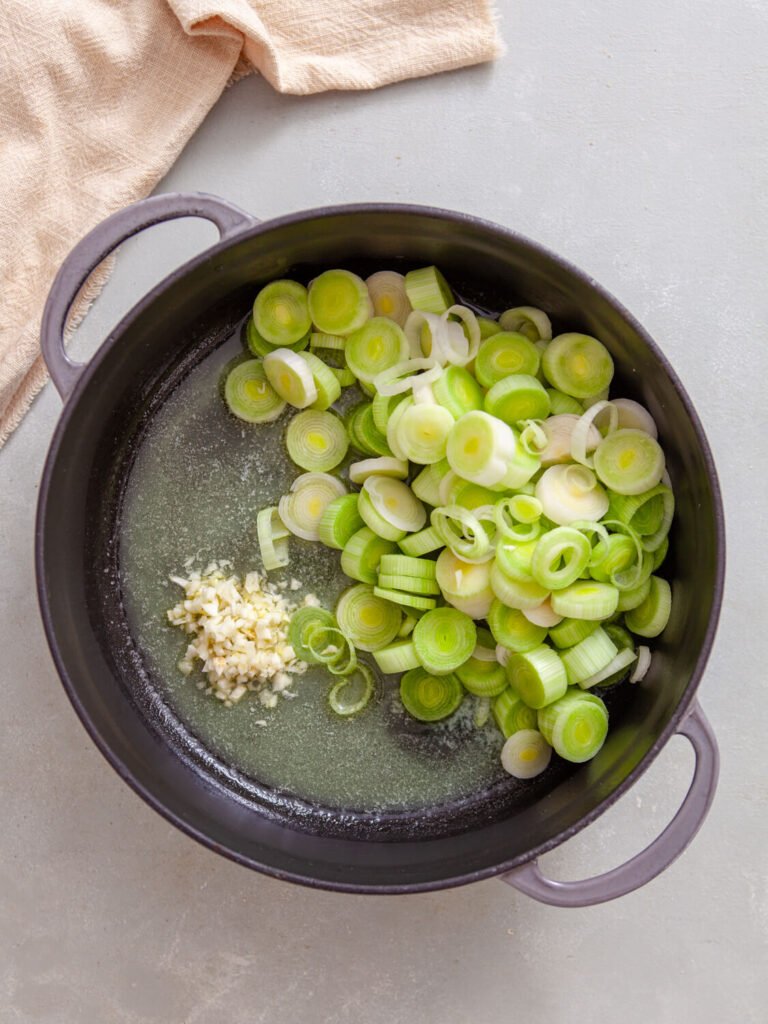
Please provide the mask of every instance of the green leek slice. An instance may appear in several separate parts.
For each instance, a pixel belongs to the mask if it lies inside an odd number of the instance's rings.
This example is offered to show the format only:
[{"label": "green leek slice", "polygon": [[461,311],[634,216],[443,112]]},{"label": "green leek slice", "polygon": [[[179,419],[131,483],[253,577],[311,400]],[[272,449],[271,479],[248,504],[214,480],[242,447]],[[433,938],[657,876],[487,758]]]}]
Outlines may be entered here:
[{"label": "green leek slice", "polygon": [[383,554],[397,552],[397,545],[380,537],[367,527],[363,527],[353,534],[345,545],[341,557],[341,567],[344,573],[351,578],[373,585],[377,582],[378,571],[380,560]]},{"label": "green leek slice", "polygon": [[506,671],[510,686],[530,708],[539,709],[557,700],[565,694],[568,684],[565,665],[558,653],[545,644],[528,651],[514,653],[507,662]]},{"label": "green leek slice", "polygon": [[452,365],[446,367],[441,375],[432,385],[432,390],[436,401],[450,413],[453,419],[457,419],[465,413],[483,408],[483,393],[482,389],[473,376],[463,367]]},{"label": "green leek slice", "polygon": [[538,712],[539,728],[544,736],[552,745],[560,757],[575,763],[582,763],[594,757],[602,747],[608,732],[608,713],[604,703],[595,695],[571,688],[561,699]]},{"label": "green leek slice", "polygon": [[537,712],[528,706],[516,692],[507,686],[493,702],[492,709],[493,716],[498,728],[507,739],[520,730],[536,728]]},{"label": "green leek slice", "polygon": [[328,697],[329,706],[334,713],[344,717],[348,717],[358,713],[368,705],[374,694],[375,688],[374,678],[368,666],[358,662],[353,673],[337,681],[329,692]]},{"label": "green leek slice", "polygon": [[435,677],[418,666],[403,675],[400,684],[400,695],[404,707],[411,716],[422,722],[435,722],[449,717],[458,709],[464,698],[465,692],[458,678],[452,674]]},{"label": "green leek slice", "polygon": [[605,438],[596,449],[594,456],[595,471],[602,482],[618,495],[639,495],[655,487],[660,483],[665,467],[664,453],[657,441],[643,431],[625,428],[615,431]]},{"label": "green leek slice", "polygon": [[567,675],[569,684],[573,685],[586,680],[605,669],[616,657],[618,650],[608,634],[599,626],[588,636],[577,644],[562,651],[561,656]]},{"label": "green leek slice", "polygon": [[350,335],[359,328],[372,316],[372,305],[365,282],[358,276],[346,270],[337,269],[324,272],[312,281],[308,295],[308,308],[312,321],[319,332],[343,336]]},{"label": "green leek slice", "polygon": [[374,317],[346,338],[345,353],[347,365],[359,380],[372,383],[378,374],[405,360],[409,353],[408,344],[401,327],[387,317]]},{"label": "green leek slice", "polygon": [[473,695],[480,697],[496,697],[507,689],[507,681],[504,667],[498,663],[484,660],[472,656],[455,669],[456,674],[466,690]]},{"label": "green leek slice", "polygon": [[489,389],[511,374],[523,374],[535,376],[540,367],[540,355],[534,344],[522,334],[503,331],[492,336],[481,344],[475,362],[475,374],[479,383]]},{"label": "green leek slice", "polygon": [[419,662],[411,639],[404,639],[391,644],[374,652],[373,657],[381,671],[388,675],[407,671],[419,667]]},{"label": "green leek slice", "polygon": [[547,380],[552,386],[569,395],[583,400],[595,396],[609,387],[614,373],[613,359],[603,344],[594,337],[576,333],[567,333],[554,338],[547,347],[542,358],[542,369]]},{"label": "green leek slice", "polygon": [[280,517],[285,525],[294,534],[302,539],[315,541],[319,540],[319,526],[323,513],[333,499],[346,493],[343,482],[326,473],[312,472],[303,474],[294,480],[289,494],[280,498],[278,506]]},{"label": "green leek slice", "polygon": [[238,418],[250,423],[272,422],[283,412],[286,403],[276,392],[268,380],[261,360],[253,359],[239,363],[227,375],[224,393],[228,409]]},{"label": "green leek slice", "polygon": [[619,591],[613,585],[592,581],[579,581],[564,589],[552,593],[551,600],[553,609],[556,613],[570,618],[596,620],[608,619],[617,609]]},{"label": "green leek slice", "polygon": [[338,550],[342,550],[354,534],[361,530],[365,525],[358,511],[358,496],[355,492],[334,498],[326,507],[321,517],[318,527],[318,536],[320,541],[327,546]]},{"label": "green leek slice", "polygon": [[451,290],[441,272],[434,265],[410,271],[405,277],[405,288],[408,298],[413,309],[436,314],[443,314],[453,303],[453,296]]},{"label": "green leek slice", "polygon": [[286,444],[289,455],[294,462],[305,470],[324,472],[331,470],[341,463],[346,455],[349,443],[347,433],[341,420],[331,412],[313,410],[306,410],[294,416],[289,424],[286,436]]},{"label": "green leek slice", "polygon": [[253,312],[253,320],[256,331],[271,345],[282,347],[300,342],[310,332],[311,324],[306,288],[297,282],[288,280],[277,280],[266,285],[259,292],[254,303]]},{"label": "green leek slice", "polygon": [[633,633],[646,638],[651,638],[657,636],[665,629],[670,617],[672,600],[670,584],[663,578],[656,576],[651,576],[649,593],[645,600],[635,608],[627,612],[625,616],[626,625]]},{"label": "green leek slice", "polygon": [[433,675],[444,675],[452,672],[466,661],[472,654],[476,645],[477,633],[474,621],[468,616],[454,608],[446,608],[430,610],[420,619],[413,632],[413,643],[421,665]]},{"label": "green leek slice", "polygon": [[359,650],[372,652],[388,645],[397,636],[402,620],[402,612],[389,602],[375,596],[372,586],[365,584],[358,584],[343,592],[336,605],[335,614],[340,628]]}]

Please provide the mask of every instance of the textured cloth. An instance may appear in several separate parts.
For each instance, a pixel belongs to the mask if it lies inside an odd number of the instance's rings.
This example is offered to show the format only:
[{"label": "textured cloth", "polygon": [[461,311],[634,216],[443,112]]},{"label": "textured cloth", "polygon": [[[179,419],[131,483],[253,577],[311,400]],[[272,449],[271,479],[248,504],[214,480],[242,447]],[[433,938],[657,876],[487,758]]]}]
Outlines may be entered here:
[{"label": "textured cloth", "polygon": [[[0,0],[0,334],[0,446],[18,423],[47,376],[39,352],[39,324],[45,298],[57,268],[74,244],[107,214],[148,194],[161,178],[244,60],[280,91],[301,95],[330,89],[363,89],[489,60],[500,54],[500,45],[489,0],[167,0]],[[72,325],[80,319],[108,273],[102,266],[73,310]]]}]

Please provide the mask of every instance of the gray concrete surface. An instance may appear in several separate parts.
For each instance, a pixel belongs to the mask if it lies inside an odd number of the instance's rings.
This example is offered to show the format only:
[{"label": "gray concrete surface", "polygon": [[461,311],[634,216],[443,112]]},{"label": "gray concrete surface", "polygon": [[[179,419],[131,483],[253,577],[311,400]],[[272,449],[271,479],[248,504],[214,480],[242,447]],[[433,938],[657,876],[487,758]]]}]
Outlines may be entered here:
[{"label": "gray concrete surface", "polygon": [[[32,523],[38,476],[60,403],[49,386],[0,457],[0,593],[2,819],[0,823],[0,1021],[63,1024],[251,1024],[286,1020],[378,1024],[493,1024],[504,1021],[648,1024],[763,1022],[768,1012],[767,774],[766,488],[766,255],[768,251],[768,5],[762,0],[550,4],[521,0],[501,3],[509,54],[500,64],[359,95],[282,98],[254,77],[227,92],[161,187],[215,191],[265,217],[314,205],[371,199],[433,203],[484,215],[536,237],[590,271],[634,311],[663,345],[696,402],[718,458],[727,507],[730,561],[721,630],[700,696],[723,747],[722,779],[711,817],[687,854],[646,889],[607,906],[573,912],[541,907],[494,881],[450,892],[403,898],[368,898],[307,891],[258,876],[218,858],[169,827],[124,786],[93,748],[66,701],[44,644],[33,590]],[[551,875],[573,878],[610,867],[635,852],[667,823],[687,787],[693,760],[684,740],[674,740],[629,796],[595,825],[544,860]],[[173,224],[124,247],[114,276],[76,342],[79,353],[91,352],[108,326],[152,282],[213,236],[203,225]]]}]

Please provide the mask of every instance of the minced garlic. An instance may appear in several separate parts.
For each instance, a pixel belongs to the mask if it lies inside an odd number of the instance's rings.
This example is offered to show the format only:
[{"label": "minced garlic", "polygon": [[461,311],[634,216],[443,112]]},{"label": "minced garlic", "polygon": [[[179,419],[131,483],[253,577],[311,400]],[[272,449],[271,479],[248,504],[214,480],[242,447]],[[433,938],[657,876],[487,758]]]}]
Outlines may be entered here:
[{"label": "minced garlic", "polygon": [[[188,571],[186,577],[172,576],[170,580],[184,589],[185,598],[167,613],[169,621],[193,637],[178,667],[186,675],[190,675],[198,659],[209,684],[206,690],[230,708],[250,691],[257,691],[262,704],[269,708],[276,706],[281,695],[288,698],[296,696],[290,689],[294,676],[306,671],[306,664],[298,659],[288,640],[288,628],[291,614],[296,608],[274,584],[264,583],[256,572],[248,573],[243,581],[234,575],[225,576],[220,565],[213,563],[206,567],[205,572]],[[305,604],[316,603],[313,594],[304,599]]]}]

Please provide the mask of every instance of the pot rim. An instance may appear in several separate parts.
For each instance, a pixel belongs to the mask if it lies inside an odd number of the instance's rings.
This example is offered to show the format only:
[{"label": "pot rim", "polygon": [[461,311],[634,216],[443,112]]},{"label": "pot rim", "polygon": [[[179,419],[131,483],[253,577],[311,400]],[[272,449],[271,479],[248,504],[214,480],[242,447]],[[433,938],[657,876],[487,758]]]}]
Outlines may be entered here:
[{"label": "pot rim", "polygon": [[[554,849],[591,824],[619,800],[647,770],[691,709],[713,645],[721,610],[725,570],[725,534],[722,495],[711,449],[698,414],[680,379],[660,347],[629,310],[589,274],[545,246],[516,231],[480,217],[437,207],[402,203],[354,203],[312,208],[245,225],[243,229],[203,250],[169,274],[140,298],[110,331],[85,365],[67,400],[53,432],[40,483],[35,522],[35,567],[37,595],[46,638],[60,680],[75,711],[99,751],[122,779],[163,818],[207,848],[239,864],[275,878],[317,889],[362,894],[394,895],[448,889],[501,875]],[[690,419],[702,453],[712,494],[716,544],[713,601],[704,638],[688,685],[670,720],[628,775],[592,809],[567,828],[515,858],[475,871],[429,881],[404,884],[359,884],[325,880],[267,865],[218,843],[163,804],[145,784],[121,760],[102,737],[82,701],[60,655],[44,581],[44,523],[52,474],[69,420],[95,372],[126,330],[168,287],[219,254],[244,241],[308,219],[368,213],[417,215],[451,222],[459,227],[472,224],[552,261],[592,289],[632,327],[655,356],[673,386]]]}]

